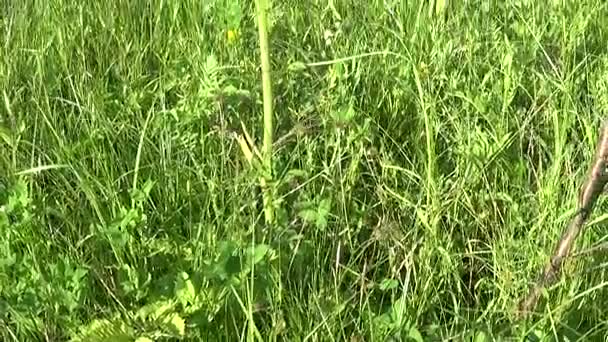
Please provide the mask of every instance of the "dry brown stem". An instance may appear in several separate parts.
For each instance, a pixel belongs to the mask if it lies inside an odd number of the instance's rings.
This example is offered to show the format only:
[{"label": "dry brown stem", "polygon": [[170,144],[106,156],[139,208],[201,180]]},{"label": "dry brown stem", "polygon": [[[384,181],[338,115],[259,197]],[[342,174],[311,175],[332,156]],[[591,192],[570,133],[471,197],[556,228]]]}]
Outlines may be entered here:
[{"label": "dry brown stem", "polygon": [[597,200],[602,192],[608,181],[608,174],[607,170],[608,160],[608,120],[603,123],[594,159],[580,192],[578,204],[579,209],[560,239],[550,260],[545,267],[543,272],[538,282],[530,290],[527,296],[519,303],[518,310],[518,316],[523,317],[534,311],[539,298],[544,288],[552,285],[558,280],[564,259],[567,258],[574,243],[577,237],[582,230],[587,219],[590,215]]}]

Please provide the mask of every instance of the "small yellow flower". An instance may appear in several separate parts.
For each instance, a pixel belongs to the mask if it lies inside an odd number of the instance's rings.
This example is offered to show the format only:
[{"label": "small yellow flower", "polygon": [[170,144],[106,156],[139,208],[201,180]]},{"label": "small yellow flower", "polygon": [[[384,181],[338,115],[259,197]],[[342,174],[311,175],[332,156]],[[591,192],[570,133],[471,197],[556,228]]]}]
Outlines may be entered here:
[{"label": "small yellow flower", "polygon": [[231,43],[235,41],[237,39],[238,35],[238,34],[237,30],[235,30],[229,29],[226,34],[228,42]]}]

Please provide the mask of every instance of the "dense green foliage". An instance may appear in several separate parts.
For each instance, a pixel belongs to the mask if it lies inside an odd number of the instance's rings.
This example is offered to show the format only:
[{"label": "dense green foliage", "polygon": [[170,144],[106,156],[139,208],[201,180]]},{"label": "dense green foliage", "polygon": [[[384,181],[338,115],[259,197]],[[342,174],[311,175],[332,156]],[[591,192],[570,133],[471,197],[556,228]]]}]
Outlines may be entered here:
[{"label": "dense green foliage", "polygon": [[[608,335],[608,294],[603,255],[569,260],[563,281],[548,290],[535,316],[525,322],[515,320],[514,307],[537,275],[575,209],[577,189],[593,153],[600,121],[608,109],[608,9],[600,0],[562,1],[417,1],[273,1],[269,21],[274,107],[274,176],[275,224],[265,224],[258,173],[238,143],[245,127],[260,149],[263,125],[259,44],[254,2],[242,0],[154,0],[78,1],[2,0],[0,4],[0,337],[3,341],[98,341],[202,340],[360,341],[469,339],[477,341],[523,337],[591,339]],[[600,201],[593,220],[577,246],[589,246],[605,238],[606,202]]]}]

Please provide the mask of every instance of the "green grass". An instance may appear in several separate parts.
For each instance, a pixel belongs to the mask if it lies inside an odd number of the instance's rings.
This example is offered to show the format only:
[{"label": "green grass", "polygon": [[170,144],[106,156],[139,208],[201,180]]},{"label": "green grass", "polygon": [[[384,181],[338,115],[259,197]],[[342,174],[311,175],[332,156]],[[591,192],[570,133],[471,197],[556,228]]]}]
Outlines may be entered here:
[{"label": "green grass", "polygon": [[[608,293],[604,255],[569,260],[561,283],[549,289],[536,314],[526,321],[516,321],[515,306],[537,276],[576,207],[577,191],[592,156],[599,126],[608,109],[608,8],[600,1],[458,1],[422,3],[407,1],[273,1],[269,16],[269,42],[274,104],[274,142],[272,159],[274,222],[266,224],[259,169],[252,168],[237,139],[246,127],[261,152],[264,129],[259,40],[253,1],[214,0],[24,1],[0,2],[0,338],[4,341],[51,341],[246,340],[282,341],[519,340],[533,333],[545,340],[598,340],[608,334]],[[576,246],[580,249],[605,239],[607,202],[600,200],[593,220]]]}]

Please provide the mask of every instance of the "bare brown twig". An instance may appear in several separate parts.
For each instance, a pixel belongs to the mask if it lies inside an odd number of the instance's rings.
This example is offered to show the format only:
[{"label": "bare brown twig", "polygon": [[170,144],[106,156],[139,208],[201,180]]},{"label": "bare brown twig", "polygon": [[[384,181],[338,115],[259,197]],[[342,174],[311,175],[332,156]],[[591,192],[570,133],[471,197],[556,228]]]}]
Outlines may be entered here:
[{"label": "bare brown twig", "polygon": [[550,260],[546,266],[538,282],[530,290],[527,296],[519,303],[518,310],[518,316],[524,317],[534,310],[541,294],[544,288],[555,283],[559,277],[563,261],[568,257],[571,248],[574,242],[581,231],[586,221],[590,215],[597,200],[608,182],[608,119],[603,124],[601,129],[594,160],[586,176],[585,182],[581,188],[578,203],[579,209],[567,228],[562,235]]}]

